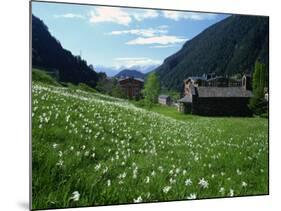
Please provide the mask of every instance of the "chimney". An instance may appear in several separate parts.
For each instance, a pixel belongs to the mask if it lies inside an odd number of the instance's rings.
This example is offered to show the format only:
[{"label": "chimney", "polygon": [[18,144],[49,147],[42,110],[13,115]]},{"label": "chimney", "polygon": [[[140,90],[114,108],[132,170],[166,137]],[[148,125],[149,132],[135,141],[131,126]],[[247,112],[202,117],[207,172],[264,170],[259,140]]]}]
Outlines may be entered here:
[{"label": "chimney", "polygon": [[242,78],[242,87],[246,90],[252,90],[252,80],[251,75],[247,74],[244,74]]}]

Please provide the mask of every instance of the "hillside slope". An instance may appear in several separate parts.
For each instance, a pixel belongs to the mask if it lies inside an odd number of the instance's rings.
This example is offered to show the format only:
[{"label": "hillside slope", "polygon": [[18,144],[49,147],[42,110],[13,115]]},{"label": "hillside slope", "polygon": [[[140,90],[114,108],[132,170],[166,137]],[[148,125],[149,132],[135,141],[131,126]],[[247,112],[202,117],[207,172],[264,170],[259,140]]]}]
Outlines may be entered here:
[{"label": "hillside slope", "polygon": [[[182,122],[153,112],[138,108],[128,101],[111,97],[106,95],[44,84],[33,81],[32,92],[32,165],[32,203],[33,209],[55,208],[126,203],[135,202],[141,195],[141,201],[147,202],[199,198],[251,195],[268,193],[268,127],[267,120],[262,118],[207,118],[195,117]],[[78,201],[70,200],[75,190],[81,195]],[[207,182],[208,187],[203,188],[199,183],[202,178]]]},{"label": "hillside slope", "polygon": [[79,56],[75,56],[69,51],[63,48],[58,40],[49,33],[48,28],[40,19],[33,15],[32,16],[32,66],[47,69],[52,72],[57,70],[59,73],[59,80],[65,82],[70,82],[75,84],[82,83],[87,84],[91,86],[95,86],[98,79],[98,75],[93,69],[88,66],[86,61],[82,60]]},{"label": "hillside slope", "polygon": [[189,76],[199,76],[204,73],[215,72],[221,75],[232,75],[237,73],[252,72],[255,62],[258,58],[268,66],[269,38],[269,21],[268,17],[247,16],[239,15],[233,15],[211,26],[195,37],[184,44],[181,50],[165,59],[163,64],[157,68],[155,70],[159,76],[162,86],[171,89],[175,89],[181,91],[182,87],[182,81]]}]

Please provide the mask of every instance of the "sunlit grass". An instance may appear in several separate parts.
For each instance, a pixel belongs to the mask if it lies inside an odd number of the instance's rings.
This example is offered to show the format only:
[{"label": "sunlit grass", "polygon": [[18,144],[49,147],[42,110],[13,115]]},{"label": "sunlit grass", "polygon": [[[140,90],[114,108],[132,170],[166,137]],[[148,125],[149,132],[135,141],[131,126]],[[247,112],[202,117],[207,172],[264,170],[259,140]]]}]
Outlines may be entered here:
[{"label": "sunlit grass", "polygon": [[263,194],[268,194],[268,123],[266,119],[258,118],[214,118],[184,115],[168,108],[156,107],[149,111],[137,107],[125,100],[118,99],[97,93],[87,92],[79,90],[52,86],[34,82],[32,90],[32,172],[33,209],[83,206],[126,203],[131,203],[232,196]]}]

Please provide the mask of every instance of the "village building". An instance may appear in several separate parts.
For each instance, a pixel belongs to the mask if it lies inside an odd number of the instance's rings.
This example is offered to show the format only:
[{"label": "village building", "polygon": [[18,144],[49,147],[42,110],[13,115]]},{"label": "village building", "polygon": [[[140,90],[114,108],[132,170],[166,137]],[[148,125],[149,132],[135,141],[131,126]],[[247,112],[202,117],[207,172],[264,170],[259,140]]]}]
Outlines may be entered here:
[{"label": "village building", "polygon": [[230,78],[222,76],[218,76],[214,73],[210,74],[204,74],[201,76],[194,76],[187,78],[190,79],[193,84],[199,86],[203,86],[224,87],[241,86],[242,84],[241,80],[237,80]]},{"label": "village building", "polygon": [[123,90],[126,96],[131,99],[134,98],[138,99],[141,98],[141,91],[143,88],[144,84],[144,80],[142,79],[130,77],[126,77],[126,78],[119,79],[118,82],[121,87]]},{"label": "village building", "polygon": [[166,95],[160,95],[158,98],[158,103],[164,105],[168,105],[169,107],[172,103],[172,100],[170,96]]},{"label": "village building", "polygon": [[[212,83],[207,83],[208,79],[204,81],[201,86],[193,82],[190,78],[184,81],[184,97],[178,101],[180,105],[179,106],[179,110],[184,113],[189,113],[201,115],[216,116],[251,116],[251,111],[248,106],[250,99],[253,95],[250,89],[251,86],[249,84],[252,80],[248,77],[243,77],[242,82],[240,83],[229,83],[230,80],[220,77],[216,84]],[[218,79],[218,77],[215,78]]]}]

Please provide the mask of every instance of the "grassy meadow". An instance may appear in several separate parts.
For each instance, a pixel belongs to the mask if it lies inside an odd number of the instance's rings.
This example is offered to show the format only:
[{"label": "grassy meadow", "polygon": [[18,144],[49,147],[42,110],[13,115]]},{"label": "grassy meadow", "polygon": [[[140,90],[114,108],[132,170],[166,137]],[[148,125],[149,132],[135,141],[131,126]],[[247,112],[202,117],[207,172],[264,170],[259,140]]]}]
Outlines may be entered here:
[{"label": "grassy meadow", "polygon": [[33,74],[32,91],[32,208],[36,209],[131,203],[223,197],[263,194],[268,194],[268,120],[263,118],[226,118],[204,117],[180,114],[174,109],[161,106],[154,107],[150,110],[139,108],[129,101],[115,98],[85,89],[81,86],[63,87],[53,82],[47,75],[39,78]]}]

